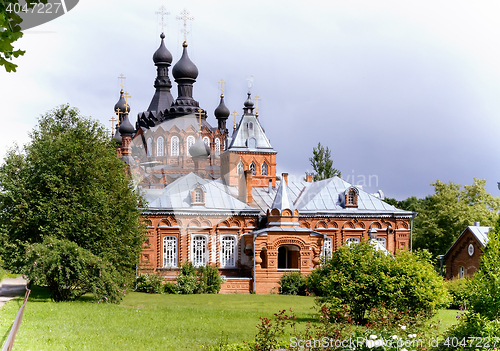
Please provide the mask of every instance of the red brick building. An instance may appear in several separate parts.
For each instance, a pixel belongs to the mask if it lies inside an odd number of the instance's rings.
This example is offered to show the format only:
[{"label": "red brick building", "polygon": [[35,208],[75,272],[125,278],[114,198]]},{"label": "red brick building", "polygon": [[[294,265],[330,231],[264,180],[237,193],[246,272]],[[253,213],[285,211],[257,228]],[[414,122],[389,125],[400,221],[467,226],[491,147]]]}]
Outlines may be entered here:
[{"label": "red brick building", "polygon": [[456,277],[461,278],[466,277],[472,277],[479,267],[480,258],[488,240],[488,233],[491,227],[481,226],[477,221],[474,226],[469,226],[464,230],[445,255],[443,259],[446,267],[446,278],[451,279]]},{"label": "red brick building", "polygon": [[357,242],[375,235],[379,245],[391,252],[409,247],[411,219],[416,215],[412,212],[400,210],[384,202],[379,193],[371,194],[337,177],[315,182],[309,176],[307,181],[289,182],[286,174],[276,175],[277,154],[266,135],[254,108],[250,92],[243,104],[243,114],[231,133],[225,128],[229,112],[222,97],[214,113],[218,127],[212,127],[208,121],[208,114],[193,98],[193,85],[199,72],[187,55],[187,44],[183,43],[183,54],[172,70],[178,89],[178,97],[173,100],[168,70],[173,59],[164,44],[162,34],[162,43],[152,58],[158,68],[155,83],[155,94],[147,111],[139,113],[135,127],[130,123],[128,113],[130,109],[122,95],[115,108],[121,121],[114,138],[120,143],[117,152],[129,166],[138,186],[148,202],[148,208],[143,211],[149,220],[148,239],[141,258],[141,269],[159,272],[168,279],[175,279],[182,262],[191,261],[195,266],[216,264],[227,280],[222,291],[247,293],[253,291],[264,294],[277,291],[279,278],[286,271],[298,271],[307,274],[320,264],[320,259],[347,242]]}]

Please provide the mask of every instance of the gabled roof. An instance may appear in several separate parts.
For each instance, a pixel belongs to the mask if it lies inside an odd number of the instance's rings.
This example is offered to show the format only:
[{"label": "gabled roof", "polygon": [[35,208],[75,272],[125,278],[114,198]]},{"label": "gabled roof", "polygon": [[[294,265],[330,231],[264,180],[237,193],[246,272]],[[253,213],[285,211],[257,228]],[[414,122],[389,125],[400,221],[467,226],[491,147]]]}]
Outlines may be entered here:
[{"label": "gabled roof", "polygon": [[448,250],[444,256],[445,257],[449,256],[448,255],[457,244],[467,231],[468,230],[473,234],[482,247],[485,247],[488,241],[488,234],[492,227],[482,226],[468,226],[460,235],[451,246]]},{"label": "gabled roof", "polygon": [[233,132],[232,139],[227,151],[261,152],[268,153],[277,153],[271,145],[269,140],[266,135],[256,116],[252,114],[244,114],[241,119],[236,130]]},{"label": "gabled roof", "polygon": [[[163,189],[142,189],[144,196],[148,203],[148,208],[146,212],[155,212],[159,211],[176,212],[191,212],[201,213],[214,212],[233,215],[244,212],[250,214],[259,215],[259,210],[250,207],[225,191],[220,186],[216,186],[214,182],[200,177],[193,173],[191,173],[176,180]],[[201,187],[205,194],[204,200],[204,204],[191,204],[192,192],[197,187]]]},{"label": "gabled roof", "polygon": [[[414,216],[414,212],[401,210],[385,202],[378,197],[364,191],[359,187],[355,187],[358,191],[358,204],[357,208],[345,208],[343,202],[345,190],[355,186],[337,177],[324,180],[310,183],[306,182],[289,182],[288,187],[288,195],[290,200],[301,215],[314,214],[333,214],[340,215],[344,214],[351,215],[361,214],[366,215],[374,214],[383,215],[400,215],[406,217],[410,217]],[[273,189],[270,193],[267,187],[253,188],[253,198],[256,204],[265,212],[268,208],[272,209],[272,206],[277,190]]]}]

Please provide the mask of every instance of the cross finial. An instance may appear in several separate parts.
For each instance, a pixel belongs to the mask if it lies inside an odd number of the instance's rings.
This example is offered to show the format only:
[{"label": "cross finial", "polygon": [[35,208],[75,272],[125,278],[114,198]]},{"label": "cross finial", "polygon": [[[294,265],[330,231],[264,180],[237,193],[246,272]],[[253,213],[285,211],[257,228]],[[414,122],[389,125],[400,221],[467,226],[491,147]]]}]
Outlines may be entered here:
[{"label": "cross finial", "polygon": [[258,95],[255,95],[254,99],[251,100],[255,101],[255,107],[257,114],[259,110],[258,106],[258,102],[262,100]]},{"label": "cross finial", "polygon": [[202,109],[198,109],[198,111],[196,113],[197,117],[198,115],[199,121],[198,120],[199,128],[199,132],[200,134],[202,129],[202,125],[201,121],[203,114],[204,116],[204,111]]},{"label": "cross finial", "polygon": [[236,117],[238,117],[239,116],[236,110],[232,112],[232,114],[234,118],[233,120],[234,126],[233,124],[233,129],[236,129]]},{"label": "cross finial", "polygon": [[220,85],[221,95],[223,95],[224,88],[224,84],[227,83],[221,78],[222,79],[218,82]]},{"label": "cross finial", "polygon": [[118,108],[115,110],[117,115],[119,115],[121,111],[121,110],[122,109]]},{"label": "cross finial", "polygon": [[162,6],[158,9],[160,10],[154,13],[161,16],[161,20],[160,25],[162,29],[162,34],[164,31],[164,17],[165,15],[169,15],[171,13],[164,11],[166,10],[164,6]]},{"label": "cross finial", "polygon": [[187,34],[189,34],[189,32],[187,29],[187,21],[190,20],[194,20],[194,17],[189,17],[189,12],[185,9],[179,14],[182,16],[177,16],[177,20],[181,20],[184,21],[183,28],[181,31],[184,35],[184,39],[185,43],[187,39]]},{"label": "cross finial", "polygon": [[124,88],[123,81],[123,80],[127,78],[122,74],[121,73],[119,77],[118,75],[118,79],[120,80],[120,85],[122,90]]},{"label": "cross finial", "polygon": [[[110,120],[108,120],[112,123],[111,126],[111,130],[113,131],[115,127],[115,121],[116,121],[118,120],[114,118],[114,114]],[[118,108],[117,110],[119,110]]]},{"label": "cross finial", "polygon": [[[128,98],[129,98],[133,97],[129,95],[128,92],[125,92],[124,95],[126,102],[127,107],[128,105]],[[126,110],[125,112],[127,112]]]}]

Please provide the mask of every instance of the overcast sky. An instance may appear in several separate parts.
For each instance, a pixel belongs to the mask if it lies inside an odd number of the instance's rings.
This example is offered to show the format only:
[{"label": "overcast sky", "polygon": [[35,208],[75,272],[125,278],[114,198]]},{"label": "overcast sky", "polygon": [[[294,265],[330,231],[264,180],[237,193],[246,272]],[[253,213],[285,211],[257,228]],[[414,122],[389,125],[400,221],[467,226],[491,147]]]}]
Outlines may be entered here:
[{"label": "overcast sky", "polygon": [[180,0],[162,1],[114,0],[83,0],[67,14],[53,21],[26,31],[15,46],[28,52],[15,62],[20,65],[16,73],[7,73],[0,67],[0,114],[3,124],[0,130],[0,157],[13,143],[24,144],[39,115],[64,103],[77,107],[82,114],[99,120],[108,128],[120,90],[118,75],[126,75],[125,89],[131,96],[131,119],[134,124],[138,113],[146,110],[154,93],[155,67],[151,59],[160,42],[160,17],[154,13],[163,5],[170,14],[165,17],[166,44],[176,62],[180,57],[183,38],[182,23],[175,19],[185,7],[195,19],[188,23],[188,52],[200,72],[194,87],[194,97],[209,114],[208,122],[217,126],[213,113],[219,99],[218,81],[222,78],[227,82],[225,87],[226,105],[241,114],[247,90],[246,77],[254,76],[252,93],[260,96],[260,120],[277,152],[278,172],[287,172],[299,178],[312,169],[308,159],[318,141],[330,148],[335,167],[341,170],[345,180],[362,185],[372,193],[382,188],[386,196],[404,199],[412,195],[423,197],[434,192],[429,183],[438,180],[470,185],[474,177],[487,179],[487,191],[499,196],[500,108],[500,1],[380,1],[300,1]]}]

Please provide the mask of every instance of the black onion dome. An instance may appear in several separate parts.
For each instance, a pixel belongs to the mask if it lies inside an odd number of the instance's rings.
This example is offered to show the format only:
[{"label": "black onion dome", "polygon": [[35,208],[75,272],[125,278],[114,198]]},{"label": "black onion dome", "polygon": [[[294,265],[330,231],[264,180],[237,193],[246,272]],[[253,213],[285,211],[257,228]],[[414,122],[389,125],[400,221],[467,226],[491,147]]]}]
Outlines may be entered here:
[{"label": "black onion dome", "polygon": [[115,104],[114,109],[115,113],[118,113],[118,109],[119,109],[119,113],[126,113],[130,112],[130,107],[127,103],[123,95],[124,93],[123,88],[120,92],[120,96],[119,101]]},{"label": "black onion dome", "polygon": [[160,47],[156,50],[153,56],[153,60],[155,64],[160,63],[165,63],[170,65],[172,61],[172,55],[166,47],[164,43],[164,40],[165,36],[162,32],[160,36],[161,40]]},{"label": "black onion dome", "polygon": [[193,157],[207,157],[210,155],[211,151],[209,147],[204,142],[200,136],[197,141],[189,148],[189,154]]},{"label": "black onion dome", "polygon": [[126,114],[122,123],[120,124],[119,131],[121,135],[130,135],[134,133],[135,131],[134,127],[132,125],[129,120],[128,115],[129,114]]},{"label": "black onion dome", "polygon": [[254,107],[254,103],[250,96],[252,95],[249,93],[247,93],[248,97],[246,101],[244,102],[244,106],[247,108],[252,108]]},{"label": "black onion dome", "polygon": [[181,59],[175,64],[173,68],[172,73],[175,79],[181,79],[185,78],[196,79],[198,75],[198,70],[196,66],[189,58],[187,51],[187,44],[185,41],[183,44],[183,53]]},{"label": "black onion dome", "polygon": [[224,102],[224,95],[221,94],[221,98],[220,103],[216,109],[215,108],[214,114],[216,118],[228,118],[230,114],[230,111],[226,106]]},{"label": "black onion dome", "polygon": [[122,145],[122,138],[120,132],[119,134],[119,130],[117,127],[115,134],[113,138],[117,143],[118,145]]}]

